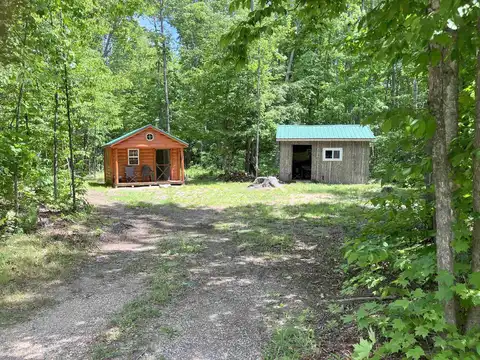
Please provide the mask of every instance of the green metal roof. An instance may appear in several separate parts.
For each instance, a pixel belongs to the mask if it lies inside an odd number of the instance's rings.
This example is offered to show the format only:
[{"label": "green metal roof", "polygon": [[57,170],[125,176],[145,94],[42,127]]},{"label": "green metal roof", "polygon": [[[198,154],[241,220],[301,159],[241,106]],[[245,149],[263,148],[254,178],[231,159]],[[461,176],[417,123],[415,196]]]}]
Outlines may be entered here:
[{"label": "green metal roof", "polygon": [[276,136],[277,141],[299,139],[297,140],[306,139],[353,139],[351,140],[358,139],[372,140],[376,138],[368,126],[356,125],[278,125]]},{"label": "green metal roof", "polygon": [[149,124],[137,129],[131,131],[119,137],[114,139],[103,145],[103,147],[109,146],[121,141],[122,140],[136,133],[146,129],[151,128],[171,138],[188,146],[188,143],[154,126]]}]

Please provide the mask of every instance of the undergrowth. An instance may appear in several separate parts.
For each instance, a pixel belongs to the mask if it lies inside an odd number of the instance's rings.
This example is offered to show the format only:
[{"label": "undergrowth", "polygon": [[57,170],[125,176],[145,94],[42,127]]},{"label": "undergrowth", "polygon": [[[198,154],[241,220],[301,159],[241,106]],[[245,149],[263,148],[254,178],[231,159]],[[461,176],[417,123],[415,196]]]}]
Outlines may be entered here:
[{"label": "undergrowth", "polygon": [[442,302],[455,296],[464,309],[468,309],[474,304],[480,303],[480,277],[478,273],[470,273],[468,249],[469,245],[468,218],[465,224],[466,231],[457,231],[454,246],[457,262],[454,276],[441,272],[437,272],[436,251],[434,239],[434,232],[431,228],[432,211],[419,191],[381,193],[371,201],[373,206],[367,214],[365,221],[352,233],[345,246],[345,257],[348,263],[349,280],[345,283],[345,294],[352,294],[358,289],[365,288],[385,301],[374,301],[361,305],[357,312],[346,317],[345,321],[355,321],[365,335],[356,346],[353,360],[381,359],[391,356],[398,356],[409,359],[433,359],[437,360],[472,359],[480,359],[480,331],[462,332],[462,326],[456,328],[446,323],[443,313]]},{"label": "undergrowth", "polygon": [[310,325],[308,319],[308,312],[303,312],[300,316],[288,319],[284,325],[275,329],[270,341],[264,349],[263,358],[265,360],[296,360],[303,359],[315,354],[317,348],[314,330]]},{"label": "undergrowth", "polygon": [[[88,214],[81,214],[77,216],[71,215],[67,218],[54,220],[52,226],[32,234],[18,234],[4,235],[0,240],[0,325],[8,325],[27,318],[35,310],[52,301],[44,295],[44,288],[52,281],[60,281],[70,275],[73,268],[86,258],[87,254],[98,234],[94,227],[95,223]],[[89,227],[84,227],[87,222]]]}]

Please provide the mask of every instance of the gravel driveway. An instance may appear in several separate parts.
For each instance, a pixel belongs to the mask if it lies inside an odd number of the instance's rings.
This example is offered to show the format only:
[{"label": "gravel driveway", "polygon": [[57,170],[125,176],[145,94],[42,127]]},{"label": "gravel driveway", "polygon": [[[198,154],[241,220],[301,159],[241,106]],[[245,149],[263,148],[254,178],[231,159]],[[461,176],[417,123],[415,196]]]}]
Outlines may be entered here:
[{"label": "gravel driveway", "polygon": [[[309,296],[309,286],[296,281],[296,274],[312,274],[316,280],[315,287],[322,289],[321,281],[327,287],[338,288],[340,280],[330,278],[331,264],[317,264],[316,245],[300,242],[293,253],[269,258],[242,251],[231,237],[212,230],[214,224],[222,215],[222,209],[169,209],[129,208],[119,204],[113,204],[100,192],[89,195],[99,214],[112,223],[102,238],[99,249],[90,262],[81,269],[74,280],[57,288],[52,296],[57,303],[41,311],[31,320],[0,331],[0,359],[87,359],[91,357],[89,350],[96,337],[106,330],[111,317],[126,304],[147,291],[145,279],[148,274],[144,267],[126,270],[132,263],[146,263],[154,261],[152,255],[156,243],[166,234],[185,234],[204,237],[206,249],[187,262],[190,287],[162,311],[162,315],[142,330],[147,346],[137,351],[135,359],[203,360],[230,359],[260,359],[263,348],[270,337],[273,326],[284,320],[286,312],[297,311],[305,307]],[[169,330],[169,336],[160,333],[159,327]],[[322,268],[312,271],[317,265]]]}]

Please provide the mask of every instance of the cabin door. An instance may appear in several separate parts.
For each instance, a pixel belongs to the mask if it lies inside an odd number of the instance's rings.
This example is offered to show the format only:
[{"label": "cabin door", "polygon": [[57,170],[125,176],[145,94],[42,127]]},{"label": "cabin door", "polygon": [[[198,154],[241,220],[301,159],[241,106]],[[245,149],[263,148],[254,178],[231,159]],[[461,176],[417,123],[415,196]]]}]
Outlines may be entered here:
[{"label": "cabin door", "polygon": [[170,180],[170,167],[171,169],[170,160],[170,150],[168,149],[157,149],[156,152],[156,181],[166,181]]}]

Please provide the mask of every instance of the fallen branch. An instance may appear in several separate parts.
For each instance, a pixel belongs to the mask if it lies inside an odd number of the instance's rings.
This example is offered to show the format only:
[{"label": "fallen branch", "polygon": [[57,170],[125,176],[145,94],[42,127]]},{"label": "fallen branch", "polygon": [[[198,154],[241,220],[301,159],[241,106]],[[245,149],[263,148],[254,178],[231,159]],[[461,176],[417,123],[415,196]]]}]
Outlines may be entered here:
[{"label": "fallen branch", "polygon": [[355,297],[349,298],[331,299],[327,299],[319,300],[318,303],[326,303],[333,302],[342,303],[347,302],[366,301],[385,301],[394,300],[398,298],[394,296],[382,297],[379,296],[375,297],[371,297],[365,296],[367,297]]}]

